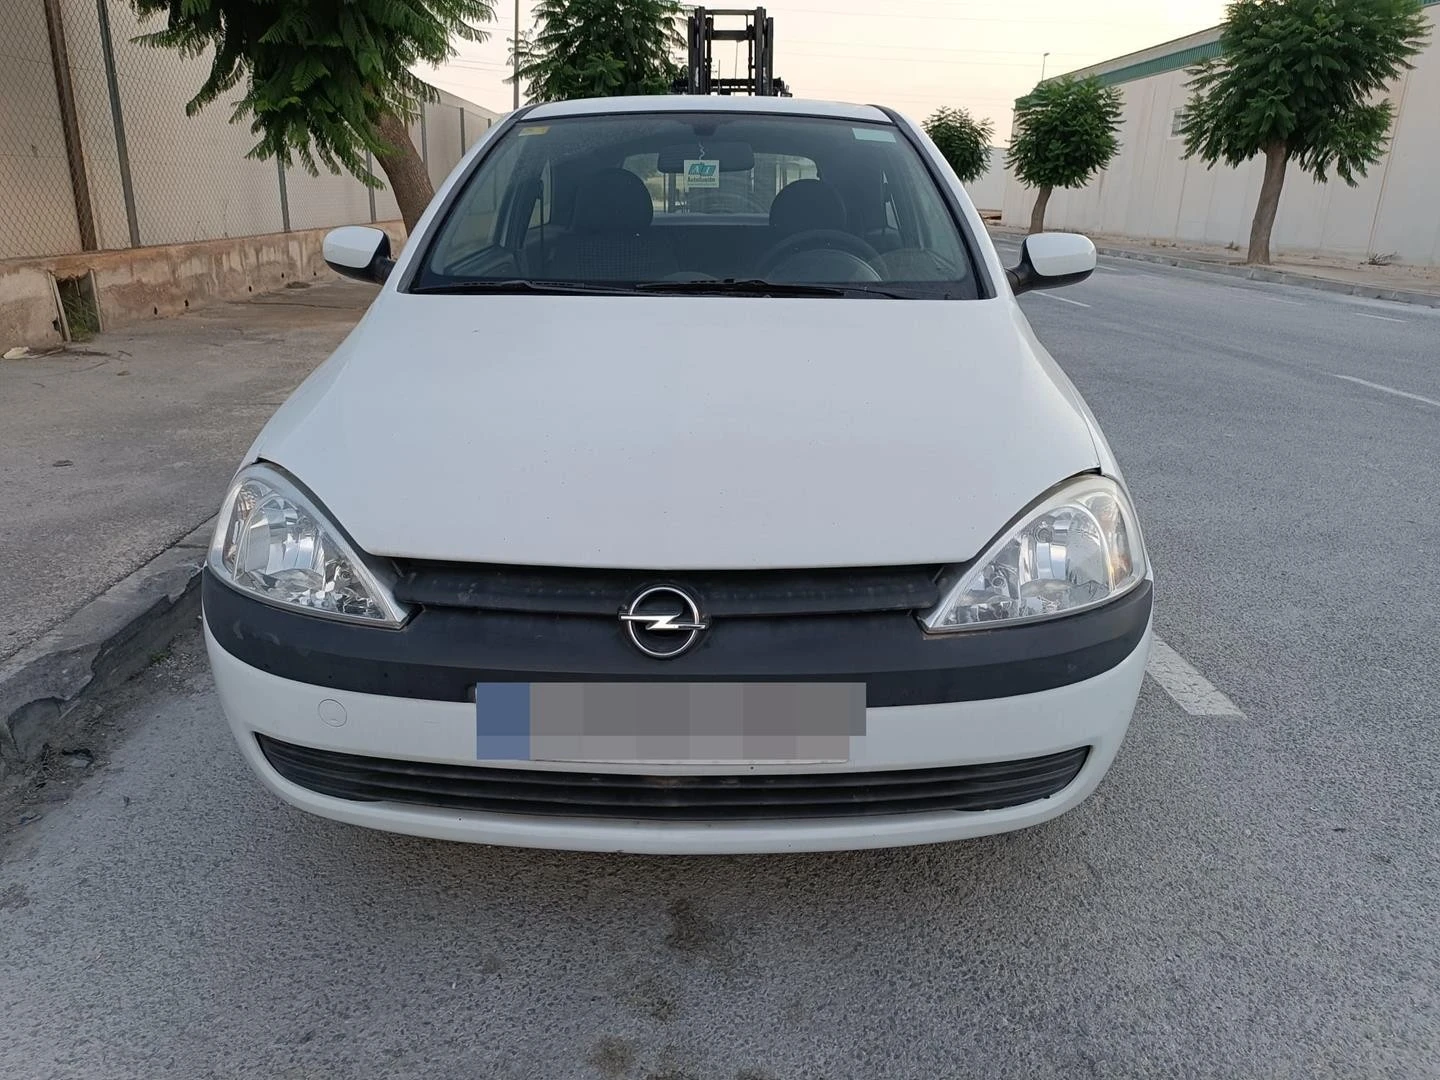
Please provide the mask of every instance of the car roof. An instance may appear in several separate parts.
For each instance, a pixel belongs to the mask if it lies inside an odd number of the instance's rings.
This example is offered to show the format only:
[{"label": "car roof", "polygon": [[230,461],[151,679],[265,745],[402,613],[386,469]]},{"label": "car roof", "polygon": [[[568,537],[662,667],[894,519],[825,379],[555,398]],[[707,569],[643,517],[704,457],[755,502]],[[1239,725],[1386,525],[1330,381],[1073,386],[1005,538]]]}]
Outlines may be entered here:
[{"label": "car roof", "polygon": [[747,112],[765,114],[822,117],[888,123],[891,119],[876,106],[778,97],[682,95],[652,95],[580,99],[541,104],[526,114],[526,120],[586,115],[652,112]]}]

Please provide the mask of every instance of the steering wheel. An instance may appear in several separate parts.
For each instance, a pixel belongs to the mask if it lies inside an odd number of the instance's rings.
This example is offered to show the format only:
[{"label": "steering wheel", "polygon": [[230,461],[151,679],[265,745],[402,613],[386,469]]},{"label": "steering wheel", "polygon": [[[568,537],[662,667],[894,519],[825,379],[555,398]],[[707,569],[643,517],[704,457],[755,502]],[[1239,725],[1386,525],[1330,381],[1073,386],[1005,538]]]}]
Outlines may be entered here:
[{"label": "steering wheel", "polygon": [[[775,269],[796,255],[806,252],[823,250],[838,256],[847,256],[873,273],[868,261],[878,258],[878,252],[863,240],[847,232],[833,229],[815,229],[800,232],[781,241],[765,252],[757,262],[757,277],[769,278]],[[862,278],[850,280],[879,280],[878,276],[873,278]]]}]

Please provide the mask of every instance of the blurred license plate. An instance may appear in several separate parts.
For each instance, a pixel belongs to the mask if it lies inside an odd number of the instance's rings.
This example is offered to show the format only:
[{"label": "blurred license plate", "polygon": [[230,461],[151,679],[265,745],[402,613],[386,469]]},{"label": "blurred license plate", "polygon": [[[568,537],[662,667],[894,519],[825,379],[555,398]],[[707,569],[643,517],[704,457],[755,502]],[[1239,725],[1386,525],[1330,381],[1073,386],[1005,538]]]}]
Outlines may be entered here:
[{"label": "blurred license plate", "polygon": [[822,682],[796,683],[570,683],[483,683],[476,686],[476,759],[630,763],[829,763],[849,761],[851,736],[865,734],[865,683]]}]

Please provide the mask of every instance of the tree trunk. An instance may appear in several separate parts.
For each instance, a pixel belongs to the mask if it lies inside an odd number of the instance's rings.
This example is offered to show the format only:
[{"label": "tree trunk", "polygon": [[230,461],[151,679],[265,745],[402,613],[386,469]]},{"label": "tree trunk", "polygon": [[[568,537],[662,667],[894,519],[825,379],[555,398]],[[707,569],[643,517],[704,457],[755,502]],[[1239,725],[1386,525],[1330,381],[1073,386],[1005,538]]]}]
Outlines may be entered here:
[{"label": "tree trunk", "polygon": [[376,156],[376,160],[386,176],[401,213],[407,233],[412,232],[432,198],[434,193],[426,165],[412,142],[405,120],[395,114],[387,112],[382,115],[377,126],[383,141],[394,149]]},{"label": "tree trunk", "polygon": [[1040,188],[1033,209],[1029,231],[1030,234],[1036,234],[1044,231],[1044,221],[1047,208],[1052,192],[1052,187],[1047,185]]},{"label": "tree trunk", "polygon": [[1284,142],[1275,142],[1265,148],[1265,172],[1258,203],[1253,220],[1246,263],[1268,265],[1271,261],[1270,253],[1271,235],[1285,178],[1288,161],[1288,152]]}]

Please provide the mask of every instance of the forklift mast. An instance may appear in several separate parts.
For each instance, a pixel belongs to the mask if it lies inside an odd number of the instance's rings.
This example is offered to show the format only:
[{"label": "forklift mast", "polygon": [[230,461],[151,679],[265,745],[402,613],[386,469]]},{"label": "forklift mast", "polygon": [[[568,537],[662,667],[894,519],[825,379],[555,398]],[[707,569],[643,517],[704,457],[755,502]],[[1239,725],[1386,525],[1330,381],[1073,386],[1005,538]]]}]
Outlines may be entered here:
[{"label": "forklift mast", "polygon": [[[739,93],[755,96],[791,96],[784,82],[774,76],[774,21],[762,7],[750,9],[710,9],[695,6],[689,15],[687,31],[688,51],[687,76],[677,80],[672,88],[676,93],[729,95]],[[745,75],[726,78],[715,75],[715,41],[745,42],[748,52]],[[744,28],[715,29],[716,16],[727,18],[744,18]]]}]

